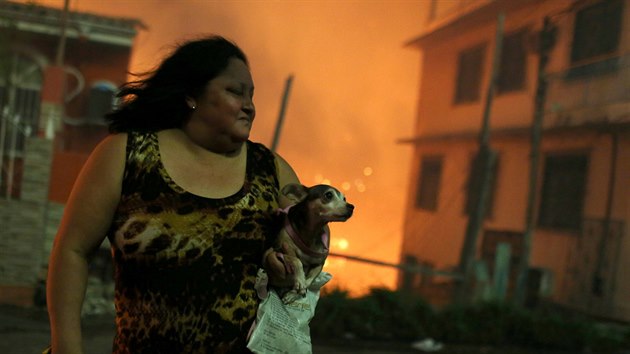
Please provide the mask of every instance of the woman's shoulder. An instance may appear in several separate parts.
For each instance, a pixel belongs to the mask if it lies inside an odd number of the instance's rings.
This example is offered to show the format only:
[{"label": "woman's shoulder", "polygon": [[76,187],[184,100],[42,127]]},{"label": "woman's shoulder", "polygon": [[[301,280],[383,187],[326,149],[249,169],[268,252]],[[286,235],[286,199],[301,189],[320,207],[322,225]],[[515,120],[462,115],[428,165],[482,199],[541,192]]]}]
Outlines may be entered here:
[{"label": "woman's shoulder", "polygon": [[272,163],[275,167],[275,169],[279,176],[282,184],[283,180],[293,182],[298,180],[297,176],[295,172],[291,166],[281,155],[265,146],[264,144],[250,141],[248,141],[248,148],[252,152],[255,161],[260,161],[262,158]]},{"label": "woman's shoulder", "polygon": [[272,154],[272,151],[267,147],[263,144],[258,142],[250,141],[252,140],[247,140],[247,144],[249,149],[251,149],[256,152],[262,152],[270,154]]},{"label": "woman's shoulder", "polygon": [[247,149],[250,161],[253,157],[254,161],[272,163],[273,165],[275,158],[275,153],[263,144],[258,142],[254,142],[249,140],[247,142]]},{"label": "woman's shoulder", "polygon": [[121,164],[119,163],[124,160],[126,155],[127,141],[127,133],[117,133],[115,134],[111,134],[107,136],[95,147],[90,156],[90,160],[95,160],[102,164],[110,166],[112,164],[116,166]]},{"label": "woman's shoulder", "polygon": [[95,153],[115,154],[117,152],[124,152],[126,148],[128,139],[128,133],[114,133],[116,134],[111,134],[104,138],[97,146],[95,150]]},{"label": "woman's shoulder", "polygon": [[277,152],[273,151],[265,145],[258,142],[248,141],[248,150],[253,156],[257,160],[265,160],[274,164],[278,167],[285,167],[289,166],[285,159],[280,156]]},{"label": "woman's shoulder", "polygon": [[106,175],[112,182],[118,179],[111,176],[121,176],[124,170],[126,145],[127,139],[127,134],[118,133],[106,136],[94,149],[91,153],[83,168],[81,173],[83,181],[89,181],[87,184],[99,185],[103,183],[102,178]]}]

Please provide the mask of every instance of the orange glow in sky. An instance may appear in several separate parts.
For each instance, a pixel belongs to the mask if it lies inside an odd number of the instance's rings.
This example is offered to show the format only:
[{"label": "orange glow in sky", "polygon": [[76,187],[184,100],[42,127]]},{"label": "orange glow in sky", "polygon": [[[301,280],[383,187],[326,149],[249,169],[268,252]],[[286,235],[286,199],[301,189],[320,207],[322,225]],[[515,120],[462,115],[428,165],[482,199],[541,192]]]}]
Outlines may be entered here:
[{"label": "orange glow in sky", "polygon": [[[356,207],[354,215],[347,223],[332,224],[332,252],[395,263],[399,263],[402,229],[412,151],[410,146],[395,144],[398,138],[413,136],[419,82],[420,54],[416,49],[403,47],[404,43],[419,34],[424,20],[422,0],[275,1],[145,0],[70,0],[70,10],[104,15],[137,18],[147,25],[148,30],[140,32],[135,42],[130,68],[131,72],[142,72],[154,67],[174,43],[206,33],[220,34],[235,41],[248,55],[256,87],[257,116],[251,139],[270,146],[279,112],[285,82],[290,74],[294,77],[278,151],[294,167],[303,184],[329,183],[341,189]],[[396,272],[391,269],[330,256],[324,269],[334,275],[330,287],[341,287],[356,295],[376,286],[395,287]],[[63,7],[63,0],[41,0],[35,2],[48,6]]]}]

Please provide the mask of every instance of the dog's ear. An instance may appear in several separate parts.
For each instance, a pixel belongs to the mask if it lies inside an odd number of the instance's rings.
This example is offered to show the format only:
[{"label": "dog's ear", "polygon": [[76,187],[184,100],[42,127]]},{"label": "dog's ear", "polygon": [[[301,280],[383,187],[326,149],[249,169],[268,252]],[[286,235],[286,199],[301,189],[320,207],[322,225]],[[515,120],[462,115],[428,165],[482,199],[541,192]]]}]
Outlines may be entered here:
[{"label": "dog's ear", "polygon": [[284,186],[281,191],[283,195],[284,195],[290,200],[295,203],[298,203],[305,199],[308,195],[308,187],[300,184],[295,183],[291,183]]}]

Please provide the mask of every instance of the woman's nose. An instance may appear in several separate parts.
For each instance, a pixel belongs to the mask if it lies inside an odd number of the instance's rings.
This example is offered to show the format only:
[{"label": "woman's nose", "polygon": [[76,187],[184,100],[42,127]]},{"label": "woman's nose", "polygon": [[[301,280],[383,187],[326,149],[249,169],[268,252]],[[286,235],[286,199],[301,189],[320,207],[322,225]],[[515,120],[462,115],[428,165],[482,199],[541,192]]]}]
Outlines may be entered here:
[{"label": "woman's nose", "polygon": [[250,97],[250,99],[246,99],[244,100],[242,110],[248,114],[248,115],[253,116],[255,113],[255,106],[253,101]]}]

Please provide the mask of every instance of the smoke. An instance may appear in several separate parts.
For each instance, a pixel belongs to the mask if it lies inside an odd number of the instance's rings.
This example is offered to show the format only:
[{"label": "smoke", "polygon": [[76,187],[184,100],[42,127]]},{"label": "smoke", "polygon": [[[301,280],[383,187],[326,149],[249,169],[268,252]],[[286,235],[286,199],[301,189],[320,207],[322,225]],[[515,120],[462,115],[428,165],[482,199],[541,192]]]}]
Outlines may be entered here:
[{"label": "smoke", "polygon": [[[418,51],[403,47],[403,43],[421,33],[423,1],[233,1],[99,0],[75,0],[70,3],[71,10],[139,19],[149,27],[137,36],[131,63],[131,71],[141,72],[154,67],[174,43],[203,34],[216,33],[234,40],[248,54],[256,87],[255,101],[258,113],[251,139],[270,145],[276,122],[285,82],[289,74],[295,75],[278,151],[294,168],[304,184],[328,182],[344,190],[349,201],[356,205],[356,215],[346,223],[332,225],[333,252],[398,263],[412,150],[410,146],[396,144],[397,138],[413,136],[421,57]],[[374,286],[394,286],[395,270],[330,257],[326,270],[333,274],[333,284],[350,290],[356,294]],[[63,0],[45,0],[38,3],[62,8]]]}]

